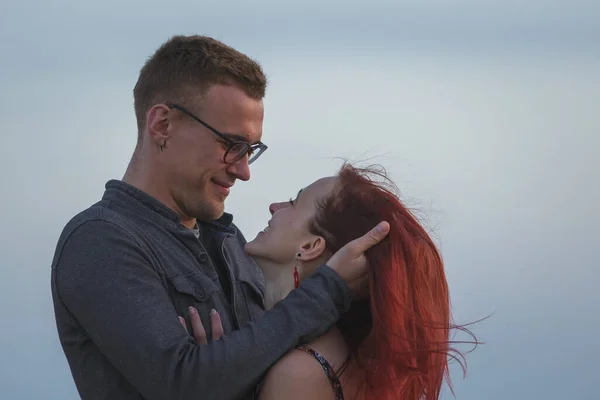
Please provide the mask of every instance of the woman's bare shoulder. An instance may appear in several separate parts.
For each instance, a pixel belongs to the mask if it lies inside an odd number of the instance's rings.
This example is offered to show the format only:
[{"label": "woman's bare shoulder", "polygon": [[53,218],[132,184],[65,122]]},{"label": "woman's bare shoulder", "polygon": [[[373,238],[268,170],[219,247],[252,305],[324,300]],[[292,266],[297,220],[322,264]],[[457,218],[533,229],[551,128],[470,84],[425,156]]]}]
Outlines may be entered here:
[{"label": "woman's bare shoulder", "polygon": [[268,372],[259,396],[259,400],[268,400],[285,398],[290,400],[301,399],[330,400],[334,398],[334,393],[326,375],[321,366],[313,356],[302,351],[296,350],[292,350],[279,360]]}]

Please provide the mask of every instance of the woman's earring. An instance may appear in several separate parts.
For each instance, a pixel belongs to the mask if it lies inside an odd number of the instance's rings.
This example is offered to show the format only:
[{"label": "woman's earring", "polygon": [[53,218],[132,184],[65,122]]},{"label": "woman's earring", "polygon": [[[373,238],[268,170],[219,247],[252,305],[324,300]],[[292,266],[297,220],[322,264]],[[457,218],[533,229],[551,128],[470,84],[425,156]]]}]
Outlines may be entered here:
[{"label": "woman's earring", "polygon": [[299,286],[299,276],[297,266],[295,266],[294,269],[294,274],[293,272],[294,280],[294,288],[298,288]]},{"label": "woman's earring", "polygon": [[298,265],[299,261],[298,258],[302,255],[299,253],[297,253],[296,265],[294,267],[293,278],[294,276],[294,288],[298,288],[299,286],[299,280]]},{"label": "woman's earring", "polygon": [[166,141],[165,139],[161,145],[159,145],[161,153],[162,152],[163,152],[166,146]]}]

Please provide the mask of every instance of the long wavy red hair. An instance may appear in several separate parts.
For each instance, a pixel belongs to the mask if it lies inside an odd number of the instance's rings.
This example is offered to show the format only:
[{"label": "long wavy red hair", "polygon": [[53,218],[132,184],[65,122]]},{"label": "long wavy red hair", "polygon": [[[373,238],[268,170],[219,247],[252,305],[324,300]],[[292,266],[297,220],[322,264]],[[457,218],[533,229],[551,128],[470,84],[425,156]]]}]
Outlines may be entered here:
[{"label": "long wavy red hair", "polygon": [[354,302],[349,310],[337,323],[350,348],[350,356],[340,373],[352,373],[352,381],[360,383],[359,398],[375,399],[430,400],[438,399],[445,378],[451,389],[448,367],[449,358],[457,359],[464,370],[463,355],[453,348],[449,336],[452,328],[465,329],[452,324],[449,294],[442,258],[430,236],[409,210],[402,204],[382,169],[358,168],[346,164],[340,169],[338,188],[319,204],[319,210],[310,228],[312,232],[325,237],[328,249],[333,253],[350,241],[362,235],[381,221],[389,221],[391,229],[386,239],[366,252],[370,267],[370,296],[366,300]]}]

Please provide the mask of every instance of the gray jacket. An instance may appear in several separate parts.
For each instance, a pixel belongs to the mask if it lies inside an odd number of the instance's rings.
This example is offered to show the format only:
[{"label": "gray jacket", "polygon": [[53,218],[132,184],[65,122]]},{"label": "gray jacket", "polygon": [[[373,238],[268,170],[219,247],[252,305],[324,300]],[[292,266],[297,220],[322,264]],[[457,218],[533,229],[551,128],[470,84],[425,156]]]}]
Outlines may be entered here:
[{"label": "gray jacket", "polygon": [[[51,284],[58,334],[80,396],[84,399],[251,399],[254,386],[275,361],[300,342],[307,342],[326,332],[349,307],[351,296],[349,289],[335,272],[324,265],[272,309],[265,313],[263,300],[264,280],[259,268],[243,251],[245,239],[232,222],[229,214],[203,228],[203,238],[208,235],[220,242],[220,254],[227,266],[231,298],[227,299],[214,266],[204,247],[191,230],[182,226],[174,212],[148,195],[120,181],[108,181],[102,200],[74,217],[65,227],[59,239],[52,265]],[[225,332],[224,338],[198,346],[179,323],[177,316],[188,316],[187,308],[191,305],[197,307],[205,327],[210,332],[209,311],[213,308],[220,312]]]}]

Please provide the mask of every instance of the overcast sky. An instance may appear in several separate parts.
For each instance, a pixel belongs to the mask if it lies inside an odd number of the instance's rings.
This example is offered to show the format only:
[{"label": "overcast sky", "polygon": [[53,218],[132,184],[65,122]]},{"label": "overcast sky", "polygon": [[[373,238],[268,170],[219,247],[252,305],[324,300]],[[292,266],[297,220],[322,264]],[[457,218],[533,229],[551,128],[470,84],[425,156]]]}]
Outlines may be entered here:
[{"label": "overcast sky", "polygon": [[600,277],[600,185],[600,118],[600,3],[596,1],[398,1],[341,1],[263,2],[117,1],[88,2],[34,0],[0,4],[0,114],[4,133],[0,142],[0,175],[2,184],[0,236],[0,396],[7,399],[78,399],[56,332],[49,282],[51,260],[59,233],[70,217],[101,198],[106,180],[122,177],[136,140],[132,92],[140,68],[149,55],[170,35],[200,33],[217,37],[261,62],[269,77],[263,140],[270,148],[252,168],[252,181],[237,183],[226,205],[247,237],[252,238],[268,221],[268,202],[287,199],[313,180],[334,173],[341,157],[384,164],[399,187],[404,200],[425,220],[440,246],[446,263],[456,322],[464,323],[492,314],[491,318],[471,328],[485,344],[469,355],[467,379],[452,367],[457,400],[556,399],[590,400],[598,398],[597,380],[600,375],[600,293],[595,289]]}]

